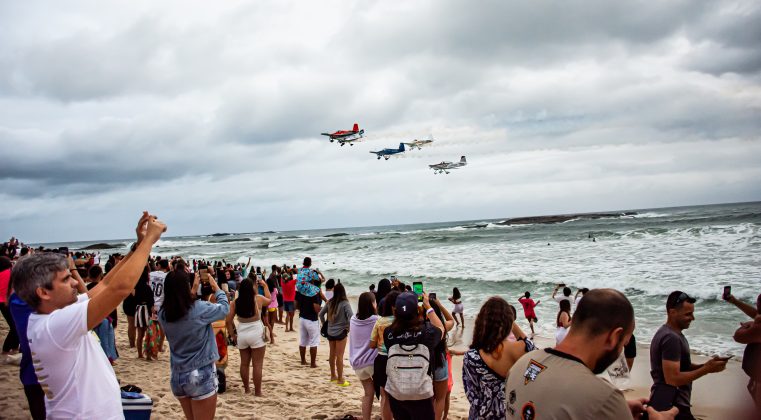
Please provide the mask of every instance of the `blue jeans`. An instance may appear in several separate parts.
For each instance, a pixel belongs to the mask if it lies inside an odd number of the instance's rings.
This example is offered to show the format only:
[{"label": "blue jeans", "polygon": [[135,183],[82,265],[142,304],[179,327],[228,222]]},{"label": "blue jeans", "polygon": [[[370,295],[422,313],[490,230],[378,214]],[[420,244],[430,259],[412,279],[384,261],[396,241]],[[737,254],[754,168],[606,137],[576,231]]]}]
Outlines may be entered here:
[{"label": "blue jeans", "polygon": [[213,363],[209,365],[189,372],[176,373],[172,372],[170,381],[171,389],[175,397],[180,398],[190,398],[193,400],[202,400],[213,396],[217,391],[218,382],[215,364]]}]

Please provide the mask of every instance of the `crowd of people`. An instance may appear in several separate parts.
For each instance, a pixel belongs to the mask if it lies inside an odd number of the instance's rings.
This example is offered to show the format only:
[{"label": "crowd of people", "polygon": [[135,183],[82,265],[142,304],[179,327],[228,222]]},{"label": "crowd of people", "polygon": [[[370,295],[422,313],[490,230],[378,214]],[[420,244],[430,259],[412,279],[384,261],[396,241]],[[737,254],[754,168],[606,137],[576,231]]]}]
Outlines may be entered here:
[{"label": "crowd of people", "polygon": [[[431,293],[417,292],[396,278],[382,279],[359,296],[355,313],[340,280],[326,279],[307,256],[300,267],[285,264],[264,269],[247,264],[156,256],[151,249],[167,227],[154,216],[144,212],[136,226],[136,240],[127,254],[110,256],[102,269],[98,254],[28,248],[13,238],[0,249],[0,308],[10,328],[2,348],[4,356],[20,352],[20,376],[33,418],[123,418],[119,387],[113,367],[119,357],[116,347],[117,308],[120,303],[127,318],[129,344],[141,359],[155,360],[168,342],[170,365],[169,385],[188,419],[214,419],[229,344],[238,348],[243,392],[261,396],[265,349],[276,342],[276,325],[283,325],[285,333],[293,330],[297,310],[300,364],[317,368],[317,350],[323,336],[329,345],[330,384],[340,387],[352,386],[346,375],[345,352],[363,391],[361,406],[363,420],[372,418],[373,400],[379,398],[382,419],[447,419],[454,380],[452,357],[462,357],[462,384],[470,406],[469,419],[610,418],[691,419],[691,385],[703,376],[724,370],[728,358],[713,357],[703,364],[693,364],[688,342],[683,333],[694,319],[695,299],[680,290],[667,296],[665,322],[652,338],[649,355],[653,382],[650,398],[627,401],[619,388],[597,376],[624,356],[630,369],[634,358],[634,309],[624,294],[612,289],[581,289],[574,295],[563,283],[556,286],[550,299],[558,304],[554,347],[538,350],[533,343],[537,304],[528,290],[515,302],[522,306],[531,331],[530,337],[518,326],[516,308],[500,296],[489,297],[479,308],[468,350],[449,348],[447,337],[455,327],[465,328],[463,296],[457,287],[448,298],[453,310]],[[757,407],[761,409],[761,294],[753,307],[728,294],[724,299],[751,318],[741,324],[733,339],[747,345],[742,366],[751,379],[747,387]]]}]

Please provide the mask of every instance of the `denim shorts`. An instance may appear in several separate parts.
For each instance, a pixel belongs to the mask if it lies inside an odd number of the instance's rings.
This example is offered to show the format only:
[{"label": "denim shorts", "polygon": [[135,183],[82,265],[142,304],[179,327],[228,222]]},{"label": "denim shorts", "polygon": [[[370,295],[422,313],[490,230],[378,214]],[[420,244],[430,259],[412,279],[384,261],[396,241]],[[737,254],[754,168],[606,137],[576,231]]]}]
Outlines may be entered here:
[{"label": "denim shorts", "polygon": [[283,303],[284,309],[287,312],[294,312],[295,310],[295,305],[294,301],[286,301]]},{"label": "denim shorts", "polygon": [[443,365],[439,366],[434,372],[433,376],[433,380],[438,382],[439,381],[443,381],[448,379],[448,363],[446,359],[444,359]]},{"label": "denim shorts", "polygon": [[213,396],[217,391],[218,382],[215,364],[213,363],[209,365],[189,372],[176,373],[172,372],[170,383],[173,395],[178,398],[189,398],[193,400],[202,400]]}]

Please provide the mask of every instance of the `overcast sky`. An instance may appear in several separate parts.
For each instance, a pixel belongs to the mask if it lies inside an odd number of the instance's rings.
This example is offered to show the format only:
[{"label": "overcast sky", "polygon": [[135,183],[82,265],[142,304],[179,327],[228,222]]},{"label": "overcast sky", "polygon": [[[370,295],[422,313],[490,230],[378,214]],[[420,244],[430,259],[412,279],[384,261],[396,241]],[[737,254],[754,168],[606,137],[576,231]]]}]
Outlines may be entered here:
[{"label": "overcast sky", "polygon": [[[119,2],[0,2],[0,240],[14,235],[28,242],[130,238],[141,209],[150,210],[168,223],[170,235],[179,235],[411,223],[760,200],[761,187],[761,2],[751,1],[483,1],[295,1],[244,2],[131,1]],[[433,146],[384,162],[367,153],[433,134]],[[319,133],[350,128],[355,121],[366,130],[366,141],[351,147],[332,144]],[[434,175],[427,165],[445,160],[455,161],[465,154],[470,165],[448,175]]]}]

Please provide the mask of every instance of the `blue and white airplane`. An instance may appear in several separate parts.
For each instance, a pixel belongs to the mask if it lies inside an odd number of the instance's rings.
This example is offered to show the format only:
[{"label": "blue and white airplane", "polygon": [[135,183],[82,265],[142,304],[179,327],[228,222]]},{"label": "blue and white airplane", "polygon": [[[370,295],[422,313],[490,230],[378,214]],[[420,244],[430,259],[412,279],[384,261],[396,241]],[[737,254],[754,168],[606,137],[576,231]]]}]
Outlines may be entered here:
[{"label": "blue and white airplane", "polygon": [[385,158],[385,160],[389,160],[390,156],[398,154],[403,153],[405,152],[405,148],[404,143],[400,143],[399,148],[397,149],[393,149],[387,148],[380,151],[373,151],[369,152],[372,153],[376,154],[378,159],[381,159],[381,157]]}]

